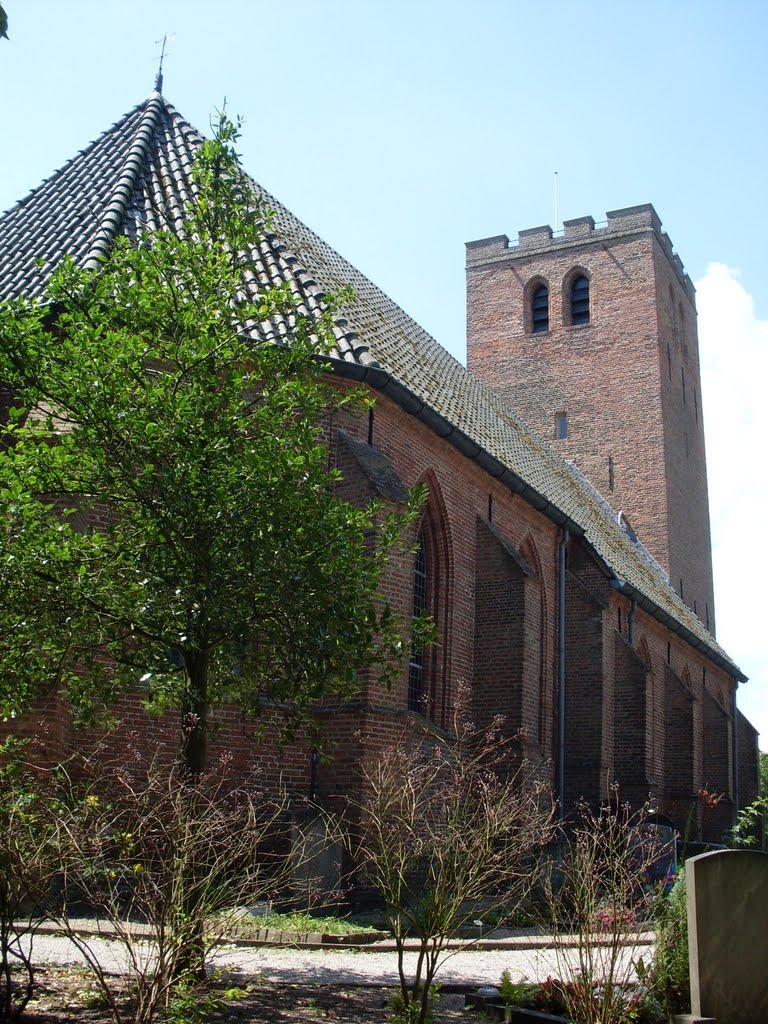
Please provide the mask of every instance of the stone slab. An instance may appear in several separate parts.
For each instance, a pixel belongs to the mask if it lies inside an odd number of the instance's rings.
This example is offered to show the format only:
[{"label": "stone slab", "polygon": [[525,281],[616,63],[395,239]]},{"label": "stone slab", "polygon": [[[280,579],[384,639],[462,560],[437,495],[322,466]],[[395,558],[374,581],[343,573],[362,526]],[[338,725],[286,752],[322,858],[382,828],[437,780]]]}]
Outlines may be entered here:
[{"label": "stone slab", "polygon": [[692,1018],[715,1018],[719,1024],[753,1024],[768,1021],[768,957],[766,953],[766,938],[768,934],[768,855],[758,851],[726,850],[703,854],[686,861]]}]

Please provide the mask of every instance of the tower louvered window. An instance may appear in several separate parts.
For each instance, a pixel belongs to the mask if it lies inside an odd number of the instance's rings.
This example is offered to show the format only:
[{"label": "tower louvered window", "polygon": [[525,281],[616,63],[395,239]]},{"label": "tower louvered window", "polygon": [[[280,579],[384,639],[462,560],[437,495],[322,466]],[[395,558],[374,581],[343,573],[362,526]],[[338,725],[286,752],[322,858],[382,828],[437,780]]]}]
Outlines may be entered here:
[{"label": "tower louvered window", "polygon": [[545,285],[541,285],[533,292],[531,312],[532,314],[532,329],[533,333],[541,333],[549,331],[549,312],[548,289]]},{"label": "tower louvered window", "polygon": [[571,288],[571,321],[573,325],[585,324],[590,322],[590,306],[589,281],[587,277],[583,275],[579,275],[573,282]]}]

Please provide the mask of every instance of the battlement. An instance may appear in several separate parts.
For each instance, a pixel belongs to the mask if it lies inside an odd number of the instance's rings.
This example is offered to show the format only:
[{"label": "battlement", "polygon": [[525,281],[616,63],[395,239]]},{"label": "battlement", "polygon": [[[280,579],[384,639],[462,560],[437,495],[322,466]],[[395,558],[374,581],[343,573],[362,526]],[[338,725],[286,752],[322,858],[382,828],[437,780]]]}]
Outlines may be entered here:
[{"label": "battlement", "polygon": [[507,234],[466,242],[467,270],[502,261],[511,262],[547,252],[553,252],[596,242],[605,242],[640,233],[653,232],[675,271],[691,302],[695,304],[695,289],[667,233],[663,230],[661,221],[652,204],[648,203],[607,212],[605,221],[597,222],[590,215],[563,221],[563,230],[555,232],[549,224],[518,231],[517,243],[511,243]]}]

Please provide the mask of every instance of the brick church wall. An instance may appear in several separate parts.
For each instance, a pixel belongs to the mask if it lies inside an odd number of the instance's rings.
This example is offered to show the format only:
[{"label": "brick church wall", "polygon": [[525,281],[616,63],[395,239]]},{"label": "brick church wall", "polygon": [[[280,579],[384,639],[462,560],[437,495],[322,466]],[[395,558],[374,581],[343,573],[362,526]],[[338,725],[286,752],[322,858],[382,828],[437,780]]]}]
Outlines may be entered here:
[{"label": "brick church wall", "polygon": [[670,667],[666,665],[664,674],[665,696],[664,737],[665,759],[665,780],[664,805],[671,818],[681,827],[687,823],[693,810],[695,815],[696,791],[694,775],[694,698],[681,679]]},{"label": "brick church wall", "polygon": [[703,744],[706,757],[706,775],[702,789],[712,796],[702,798],[702,831],[705,836],[719,837],[722,842],[725,832],[733,825],[733,795],[730,752],[732,736],[731,720],[727,711],[711,693],[704,691],[702,699]]},{"label": "brick church wall", "polygon": [[758,734],[755,728],[741,712],[737,710],[737,740],[739,756],[737,777],[738,785],[739,806],[744,807],[753,802],[759,796],[759,759],[757,738]]},{"label": "brick church wall", "polygon": [[[562,529],[398,406],[379,395],[373,417],[341,415],[328,425],[327,436],[345,476],[342,494],[361,502],[374,495],[396,508],[396,480],[406,489],[425,481],[429,490],[427,514],[435,537],[437,617],[440,639],[431,667],[433,691],[430,728],[448,728],[459,686],[470,686],[479,719],[503,711],[511,729],[525,728],[527,754],[537,760],[554,784],[557,776],[558,636],[558,553]],[[585,544],[575,538],[569,546],[566,594],[566,804],[583,797],[595,802],[603,798],[610,774],[624,773],[637,754],[637,770],[627,782],[639,801],[646,776],[655,783],[660,805],[683,827],[697,786],[704,784],[708,764],[704,721],[678,675],[686,670],[696,687],[721,688],[729,695],[733,680],[647,613],[637,612],[635,631],[650,659],[653,690],[644,689],[645,663],[628,645],[629,601],[615,591]],[[399,736],[408,717],[406,668],[391,691],[370,673],[361,677],[361,693],[350,705],[317,709],[325,750],[318,772],[318,796],[333,803],[353,787],[361,757],[376,751]],[[225,709],[216,716],[211,751],[228,750],[245,771],[256,766],[301,793],[309,792],[312,739],[304,737],[278,751],[255,741],[236,709]],[[414,528],[387,570],[381,593],[407,619],[412,605]],[[160,726],[129,701],[123,708],[128,725],[154,740],[176,735],[172,718]],[[52,751],[81,741],[81,734],[72,733],[61,707],[50,704],[47,729]],[[341,433],[373,450],[367,457],[343,440]]]},{"label": "brick church wall", "polygon": [[649,785],[646,771],[647,727],[646,703],[647,699],[647,670],[645,664],[623,636],[616,631],[614,635],[614,648],[615,682],[613,708],[613,776],[619,785],[622,799],[629,801],[635,809],[644,805],[649,798]]},{"label": "brick church wall", "polygon": [[572,571],[567,576],[566,601],[565,747],[565,773],[564,810],[567,814],[581,798],[595,804],[605,797],[607,786],[610,782],[604,757],[604,688],[603,653],[604,649],[603,620],[605,605]]}]

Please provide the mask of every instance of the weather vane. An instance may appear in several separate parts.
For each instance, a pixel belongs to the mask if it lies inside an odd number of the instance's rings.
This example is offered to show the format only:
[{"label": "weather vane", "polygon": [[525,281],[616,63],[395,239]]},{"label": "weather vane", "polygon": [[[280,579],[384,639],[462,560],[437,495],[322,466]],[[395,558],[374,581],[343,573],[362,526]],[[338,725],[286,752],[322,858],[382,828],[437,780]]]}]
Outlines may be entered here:
[{"label": "weather vane", "polygon": [[156,45],[161,45],[161,53],[159,59],[159,66],[155,81],[155,91],[162,92],[163,82],[163,64],[166,51],[166,47],[170,45],[175,39],[175,34],[165,34],[161,40],[155,40]]}]

